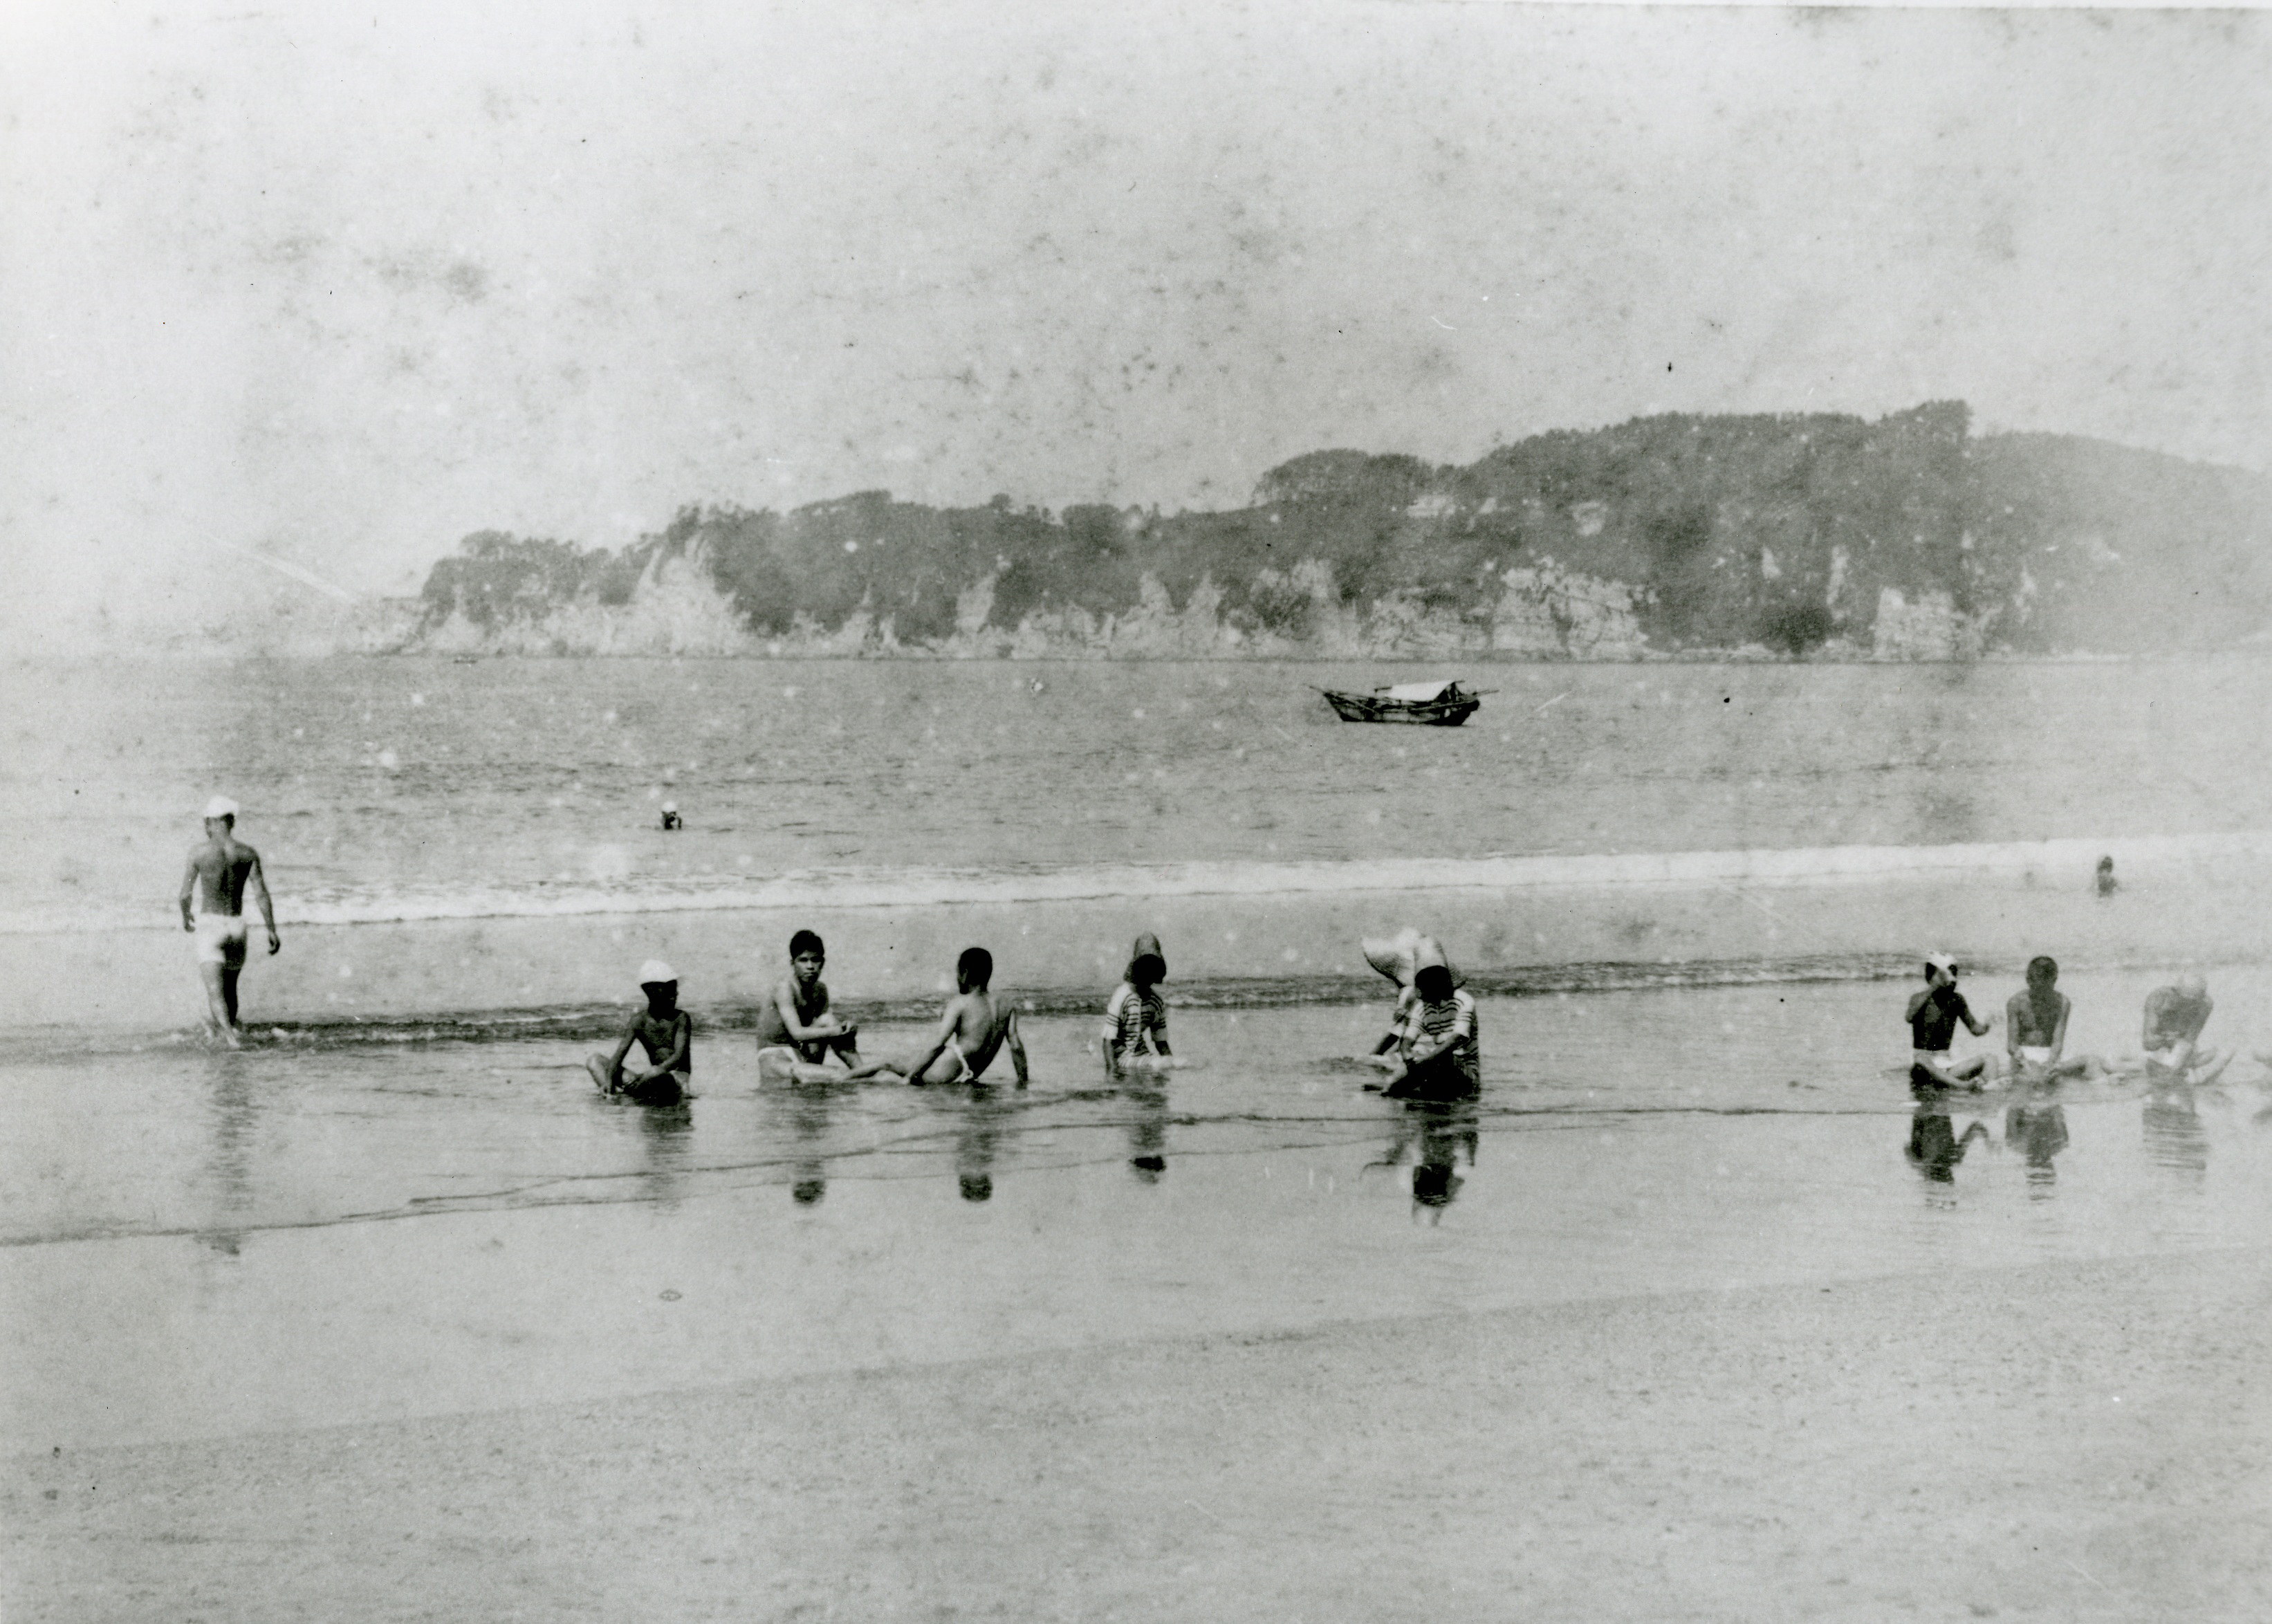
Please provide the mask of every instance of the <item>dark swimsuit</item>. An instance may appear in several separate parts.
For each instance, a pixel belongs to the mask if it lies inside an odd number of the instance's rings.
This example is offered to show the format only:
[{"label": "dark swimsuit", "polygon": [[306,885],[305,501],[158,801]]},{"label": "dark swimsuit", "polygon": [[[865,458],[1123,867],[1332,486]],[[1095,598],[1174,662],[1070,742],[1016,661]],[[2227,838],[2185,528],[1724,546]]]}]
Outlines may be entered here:
[{"label": "dark swimsuit", "polygon": [[[1952,987],[1935,987],[1911,1018],[1914,1050],[1946,1054],[1951,1045],[1958,1021],[1970,1014],[1962,995]],[[1914,1089],[1945,1089],[1949,1085],[1919,1064],[1912,1064],[1910,1080]]]}]

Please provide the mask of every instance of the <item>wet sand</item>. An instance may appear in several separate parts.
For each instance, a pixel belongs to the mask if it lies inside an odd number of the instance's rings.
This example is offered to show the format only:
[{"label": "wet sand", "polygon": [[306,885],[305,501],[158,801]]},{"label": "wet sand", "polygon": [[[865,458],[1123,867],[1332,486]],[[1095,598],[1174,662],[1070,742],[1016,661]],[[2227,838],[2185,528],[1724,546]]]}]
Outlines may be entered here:
[{"label": "wet sand", "polygon": [[1069,1351],[206,1441],[15,1456],[5,1463],[6,1612],[11,1620],[876,1619],[2261,1619],[2272,1605],[2263,1542],[2272,1415],[2258,1366],[2272,1286],[2272,1249],[2257,1246],[2147,1260],[2055,1262],[1821,1284],[1678,1293],[1320,1327],[1291,1334],[1130,1341]]},{"label": "wet sand", "polygon": [[[2253,1619],[2263,1615],[2268,1409],[2256,1368],[2272,1291],[2272,1119],[2261,1077],[2194,1093],[2089,1083],[2039,1101],[1962,1096],[1921,1115],[1901,1081],[1898,984],[1670,989],[1482,1001],[1486,1090],[1470,1113],[1397,1105],[1358,1087],[1379,1005],[1175,1011],[1192,1072],[1103,1087],[1087,1016],[1033,1020],[1034,1089],[763,1088],[744,1036],[702,1039],[694,1103],[648,1112],[601,1100],[568,1038],[107,1053],[0,1066],[14,1109],[0,1125],[0,1617],[21,1620],[1836,1618]],[[2078,974],[2078,1042],[2111,1044],[2150,980]],[[2216,976],[2237,1035],[2272,988],[2254,967]],[[1978,1120],[1989,1141],[1943,1163],[1910,1156],[1926,1126],[1959,1147]]]}]

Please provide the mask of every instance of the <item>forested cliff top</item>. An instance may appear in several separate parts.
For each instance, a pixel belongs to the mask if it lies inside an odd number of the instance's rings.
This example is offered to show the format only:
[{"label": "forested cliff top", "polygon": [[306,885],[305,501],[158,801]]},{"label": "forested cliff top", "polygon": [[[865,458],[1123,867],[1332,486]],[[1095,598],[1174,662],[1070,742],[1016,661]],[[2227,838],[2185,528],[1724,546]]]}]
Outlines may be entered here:
[{"label": "forested cliff top", "polygon": [[1338,449],[1304,454],[1264,474],[1244,508],[1174,513],[1082,505],[1053,513],[1009,502],[940,509],[868,491],[784,512],[690,505],[663,530],[617,551],[482,531],[435,565],[398,647],[564,652],[1016,655],[1623,657],[1708,654],[1920,659],[1982,654],[2149,653],[2231,647],[2272,625],[2272,478],[2096,441],[2041,433],[1973,436],[1964,404],[1937,401],[1872,423],[1848,415],[1655,416],[1596,430],[1551,432],[1503,446],[1465,468]]}]

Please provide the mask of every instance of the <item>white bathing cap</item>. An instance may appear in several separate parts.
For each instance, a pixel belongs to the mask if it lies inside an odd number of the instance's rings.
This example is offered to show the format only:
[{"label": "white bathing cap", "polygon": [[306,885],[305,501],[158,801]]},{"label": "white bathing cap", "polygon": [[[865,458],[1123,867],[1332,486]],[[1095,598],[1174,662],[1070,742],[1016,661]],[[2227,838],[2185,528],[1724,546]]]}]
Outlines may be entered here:
[{"label": "white bathing cap", "polygon": [[667,962],[652,959],[643,964],[639,972],[639,982],[643,986],[654,984],[675,984],[678,978],[676,972]]},{"label": "white bathing cap", "polygon": [[227,817],[235,818],[239,812],[238,805],[229,797],[217,795],[211,798],[206,806],[203,816],[207,819]]},{"label": "white bathing cap", "polygon": [[1954,977],[1958,973],[1958,964],[1954,956],[1945,952],[1935,952],[1926,955],[1924,962],[1926,965],[1939,969]]},{"label": "white bathing cap", "polygon": [[666,800],[661,803],[661,810],[667,812],[677,811],[675,801]]}]

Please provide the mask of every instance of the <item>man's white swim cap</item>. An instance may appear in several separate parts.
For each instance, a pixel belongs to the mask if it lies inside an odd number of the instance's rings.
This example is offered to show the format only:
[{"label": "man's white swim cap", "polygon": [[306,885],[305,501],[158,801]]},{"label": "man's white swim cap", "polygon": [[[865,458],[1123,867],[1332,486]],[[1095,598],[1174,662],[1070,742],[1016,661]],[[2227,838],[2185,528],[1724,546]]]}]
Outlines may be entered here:
[{"label": "man's white swim cap", "polygon": [[649,960],[641,966],[639,974],[639,982],[642,986],[656,984],[675,984],[677,979],[676,972],[667,963],[659,960]]},{"label": "man's white swim cap", "polygon": [[214,819],[225,817],[235,818],[239,812],[238,805],[229,797],[216,795],[209,801],[205,809],[203,816],[207,819]]},{"label": "man's white swim cap", "polygon": [[1952,954],[1943,952],[1927,954],[1924,962],[1927,966],[1939,969],[1954,977],[1958,972],[1958,963]]}]

